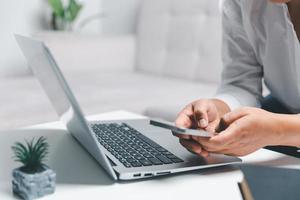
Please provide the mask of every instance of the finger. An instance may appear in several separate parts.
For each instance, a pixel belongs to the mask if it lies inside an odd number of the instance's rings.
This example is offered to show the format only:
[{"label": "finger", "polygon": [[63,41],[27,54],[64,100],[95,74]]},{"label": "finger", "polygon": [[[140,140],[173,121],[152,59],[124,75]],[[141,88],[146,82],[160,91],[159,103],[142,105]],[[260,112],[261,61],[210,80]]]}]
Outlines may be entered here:
[{"label": "finger", "polygon": [[222,132],[223,131],[228,128],[228,126],[226,122],[225,122],[223,118],[221,118],[219,122],[215,128],[215,132],[218,133]]},{"label": "finger", "polygon": [[192,123],[193,123],[190,117],[183,113],[181,115],[180,113],[176,119],[175,124],[177,127],[190,128],[192,127]]},{"label": "finger", "polygon": [[[209,156],[209,152],[205,149],[204,148],[200,143],[201,148],[201,152],[200,155],[204,157],[208,157]],[[197,141],[197,138],[199,137],[195,136],[191,136],[191,137],[195,142],[196,140],[196,144],[197,142],[199,146],[199,143]]]},{"label": "finger", "polygon": [[223,121],[226,125],[230,125],[231,124],[235,121],[247,115],[248,115],[247,109],[246,108],[242,108],[228,113],[226,114],[222,117]]},{"label": "finger", "polygon": [[242,148],[237,149],[231,148],[233,149],[226,149],[219,151],[214,152],[214,153],[219,154],[223,154],[229,156],[236,156],[241,157],[246,155],[250,153],[250,152],[247,151],[249,150]]},{"label": "finger", "polygon": [[218,147],[223,148],[230,145],[231,144],[240,139],[239,134],[240,131],[243,123],[243,120],[241,119],[238,120],[234,122],[236,123],[231,124],[228,128],[217,135],[214,136],[209,139],[208,143],[215,146],[220,146]]},{"label": "finger", "polygon": [[205,132],[206,131],[210,133],[215,134],[219,132],[216,131],[219,124],[219,120],[215,120],[215,121],[209,123],[209,125],[205,128]]},{"label": "finger", "polygon": [[194,140],[202,146],[202,149],[204,149],[210,152],[213,152],[222,150],[231,146],[231,144],[238,140],[239,140],[238,134],[240,129],[238,125],[235,125],[239,123],[235,123],[230,126],[224,131],[220,133],[217,135],[210,137],[212,138],[202,137],[197,137],[193,136],[192,139]]},{"label": "finger", "polygon": [[205,150],[209,152],[212,152],[220,150],[224,148],[222,145],[216,143],[210,142],[210,139],[206,137],[196,137],[194,136],[191,138],[202,146],[202,150]]},{"label": "finger", "polygon": [[197,123],[197,125],[201,128],[205,128],[207,127],[209,123],[208,118],[208,107],[207,103],[199,103],[195,104],[193,108],[194,114],[194,118]]},{"label": "finger", "polygon": [[229,156],[233,156],[233,151],[229,149],[221,149],[223,150],[214,151],[211,153],[219,154],[228,155]]},{"label": "finger", "polygon": [[209,156],[209,152],[205,150],[204,151],[203,147],[201,152],[200,155],[204,157],[208,157]]},{"label": "finger", "polygon": [[193,106],[190,104],[186,106],[178,115],[175,122],[176,126],[181,127],[190,128],[192,125],[191,117],[193,116]]},{"label": "finger", "polygon": [[[230,143],[226,146],[225,146],[222,148],[210,151],[213,153],[225,154],[227,155],[234,152],[241,150],[242,148],[239,142],[237,141],[233,141],[235,142]],[[203,146],[202,148],[204,148]]]},{"label": "finger", "polygon": [[201,146],[197,143],[195,141],[191,140],[180,139],[180,141],[181,145],[188,149],[189,150],[195,153],[199,154],[203,151],[202,150]]},{"label": "finger", "polygon": [[[195,140],[197,144],[198,143],[198,146],[199,144],[201,147],[201,151],[200,155],[204,157],[208,157],[209,155],[209,153],[202,145],[197,142],[198,141],[196,140]],[[196,136],[192,136],[192,139],[195,139],[198,137]]]}]

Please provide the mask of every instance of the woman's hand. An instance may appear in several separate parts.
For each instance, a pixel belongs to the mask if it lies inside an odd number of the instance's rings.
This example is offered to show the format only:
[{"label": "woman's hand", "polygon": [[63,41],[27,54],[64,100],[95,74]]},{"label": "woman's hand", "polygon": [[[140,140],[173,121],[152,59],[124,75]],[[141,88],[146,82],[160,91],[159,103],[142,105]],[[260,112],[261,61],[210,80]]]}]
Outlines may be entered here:
[{"label": "woman's hand", "polygon": [[[230,111],[229,107],[222,101],[215,99],[200,99],[202,100],[195,101],[186,106],[178,115],[176,122],[176,126],[181,127],[197,129],[203,129],[209,132],[214,132],[218,126],[221,118],[224,114]],[[191,136],[181,135],[174,133],[174,135],[180,138],[181,144],[191,151],[204,156],[208,156],[208,152],[202,149],[200,145],[195,141],[193,141]]]},{"label": "woman's hand", "polygon": [[[209,152],[229,155],[236,156],[244,156],[249,154],[259,149],[268,145],[280,145],[282,140],[284,142],[284,131],[282,131],[282,115],[271,113],[261,109],[255,108],[242,108],[235,111],[226,114],[223,117],[224,122],[228,125],[228,128],[217,135],[210,138],[198,137],[192,137],[194,143],[192,144],[198,143],[198,147],[191,149],[189,150],[198,152],[197,151],[197,148],[203,149]],[[190,144],[184,144],[188,149],[190,146]]]}]

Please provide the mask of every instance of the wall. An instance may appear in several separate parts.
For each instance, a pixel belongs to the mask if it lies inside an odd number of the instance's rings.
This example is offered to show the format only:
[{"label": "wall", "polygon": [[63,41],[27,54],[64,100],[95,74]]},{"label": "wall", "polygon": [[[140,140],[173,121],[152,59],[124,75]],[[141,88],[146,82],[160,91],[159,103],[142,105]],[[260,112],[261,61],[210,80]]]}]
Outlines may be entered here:
[{"label": "wall", "polygon": [[[29,74],[28,67],[26,66],[26,62],[15,41],[13,34],[16,33],[27,35],[40,31],[49,29],[50,28],[48,24],[49,18],[51,12],[47,3],[47,0],[7,0],[2,2],[1,1],[0,12],[0,78],[8,76]],[[83,11],[79,17],[75,27],[78,32],[78,24],[91,15],[98,15],[101,11],[101,0],[81,0],[85,5]],[[86,33],[100,33],[100,20],[97,19],[88,24],[79,31]]]},{"label": "wall", "polygon": [[43,7],[45,2],[38,0],[28,0],[24,1],[16,0],[11,0],[7,1],[2,1],[0,9],[0,69],[0,76],[10,75],[14,72],[18,71],[18,73],[25,73],[27,70],[27,68],[21,66],[24,60],[17,46],[13,36],[13,33],[29,34],[30,32],[43,29],[43,26],[41,22],[42,11],[41,7]]},{"label": "wall", "polygon": [[105,34],[130,34],[135,33],[135,31],[138,9],[140,4],[142,0],[102,0],[102,9],[105,16],[102,23],[102,32]]},{"label": "wall", "polygon": [[[7,76],[29,74],[25,60],[14,40],[13,33],[17,33],[27,35],[40,31],[50,29],[47,20],[49,21],[50,10],[46,0],[6,0],[1,3],[0,12],[0,77]],[[87,34],[97,34],[101,33],[108,34],[131,34],[135,32],[136,20],[137,11],[141,0],[79,0],[84,4],[84,8],[82,12],[74,26],[75,31]],[[90,21],[82,27],[83,22],[88,18],[92,20]]]}]

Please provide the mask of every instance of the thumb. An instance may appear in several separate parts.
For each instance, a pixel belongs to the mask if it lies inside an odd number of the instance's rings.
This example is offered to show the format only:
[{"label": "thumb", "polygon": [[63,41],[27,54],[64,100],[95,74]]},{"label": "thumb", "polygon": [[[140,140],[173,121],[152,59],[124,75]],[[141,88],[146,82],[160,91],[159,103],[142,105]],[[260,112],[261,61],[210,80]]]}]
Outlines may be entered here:
[{"label": "thumb", "polygon": [[209,124],[207,112],[203,107],[202,109],[198,109],[194,111],[194,118],[197,124],[200,128],[206,128],[208,125]]},{"label": "thumb", "polygon": [[223,123],[224,123],[228,126],[237,120],[247,115],[248,115],[248,113],[246,109],[245,108],[241,108],[241,109],[236,110],[228,113],[223,116],[222,119]]}]

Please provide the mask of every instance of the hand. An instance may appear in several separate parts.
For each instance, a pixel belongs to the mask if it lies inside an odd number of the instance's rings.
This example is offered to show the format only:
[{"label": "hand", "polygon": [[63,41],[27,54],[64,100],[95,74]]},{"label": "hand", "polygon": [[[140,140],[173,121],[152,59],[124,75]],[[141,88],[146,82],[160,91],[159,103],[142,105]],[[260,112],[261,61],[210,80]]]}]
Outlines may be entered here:
[{"label": "hand", "polygon": [[210,138],[197,137],[193,137],[194,142],[196,142],[205,150],[209,152],[217,153],[235,156],[244,156],[249,154],[259,149],[268,145],[279,145],[283,137],[280,125],[280,115],[268,112],[264,110],[256,108],[241,108],[241,109],[228,113],[223,116],[224,121],[228,126],[228,128],[217,135]]},{"label": "hand", "polygon": [[[214,133],[219,123],[221,118],[225,113],[230,111],[229,107],[222,101],[215,99],[200,99],[202,100],[195,101],[186,106],[178,115],[176,122],[176,126],[181,127],[197,129],[203,129],[209,132]],[[180,138],[180,143],[184,146],[189,150],[203,156],[207,156],[208,152],[201,148],[198,142],[192,141],[192,137],[187,135],[181,135],[174,133],[174,135]]]}]

